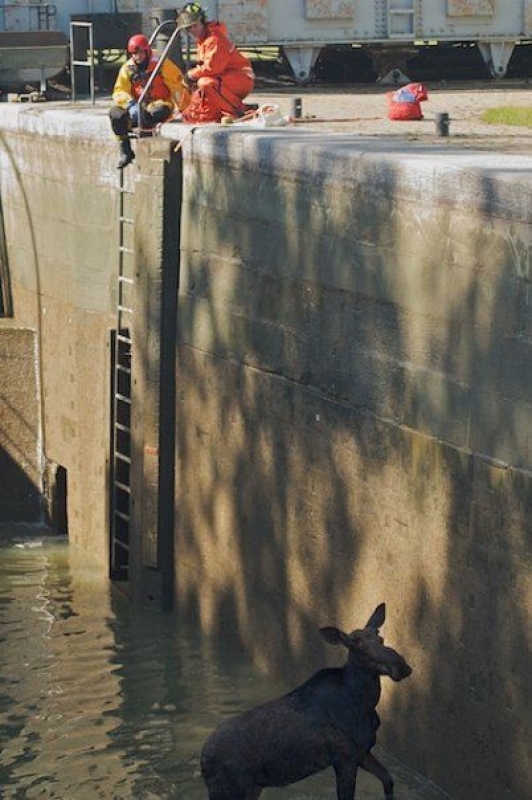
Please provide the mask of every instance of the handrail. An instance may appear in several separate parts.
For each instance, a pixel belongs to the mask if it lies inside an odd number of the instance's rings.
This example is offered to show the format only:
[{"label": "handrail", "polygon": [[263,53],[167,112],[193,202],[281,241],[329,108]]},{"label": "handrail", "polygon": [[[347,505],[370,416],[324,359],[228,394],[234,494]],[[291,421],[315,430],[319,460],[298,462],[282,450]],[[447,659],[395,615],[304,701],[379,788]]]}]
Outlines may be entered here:
[{"label": "handrail", "polygon": [[[76,102],[76,92],[75,67],[80,66],[89,67],[89,77],[91,104],[95,106],[95,90],[94,69],[95,65],[94,52],[94,43],[93,22],[74,21],[70,20],[70,34],[71,76],[72,100]],[[86,61],[74,59],[74,28],[84,28],[88,31],[89,41],[88,45],[89,57]]]},{"label": "handrail", "polygon": [[[175,20],[166,20],[159,24],[155,29],[149,39],[150,46],[154,43],[161,30],[168,25],[176,25]],[[186,57],[183,58],[183,53],[181,47],[181,56],[183,59],[185,65],[186,63],[187,69],[190,65],[190,39],[191,38],[187,37]],[[180,32],[185,29],[180,28]]]},{"label": "handrail", "polygon": [[166,20],[159,24],[152,33],[149,39],[150,47],[157,37],[160,32],[165,26],[170,25],[175,26],[175,20]]}]

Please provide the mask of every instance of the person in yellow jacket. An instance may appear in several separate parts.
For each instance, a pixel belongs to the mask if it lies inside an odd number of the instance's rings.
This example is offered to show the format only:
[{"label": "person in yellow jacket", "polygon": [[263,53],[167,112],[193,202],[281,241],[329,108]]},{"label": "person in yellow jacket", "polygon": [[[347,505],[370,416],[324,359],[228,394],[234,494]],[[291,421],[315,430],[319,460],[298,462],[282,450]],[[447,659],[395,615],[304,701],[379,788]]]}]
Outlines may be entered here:
[{"label": "person in yellow jacket", "polygon": [[130,57],[120,69],[114,86],[112,98],[114,104],[110,111],[111,128],[119,140],[120,156],[117,168],[122,169],[134,160],[135,156],[128,135],[132,128],[152,129],[156,125],[168,119],[176,109],[183,110],[186,106],[190,97],[190,91],[183,85],[183,75],[175,63],[169,59],[165,59],[152,82],[140,110],[139,100],[159,61],[158,57],[153,51],[146,36],[137,33],[128,40],[127,50]]}]

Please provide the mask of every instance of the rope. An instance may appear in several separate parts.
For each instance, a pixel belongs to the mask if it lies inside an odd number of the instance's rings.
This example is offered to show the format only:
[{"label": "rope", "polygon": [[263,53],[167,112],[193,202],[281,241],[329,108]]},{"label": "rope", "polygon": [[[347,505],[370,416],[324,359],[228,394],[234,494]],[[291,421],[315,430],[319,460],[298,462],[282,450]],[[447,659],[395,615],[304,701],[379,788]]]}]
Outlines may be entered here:
[{"label": "rope", "polygon": [[342,118],[321,118],[313,117],[301,118],[289,117],[289,122],[296,124],[326,123],[354,122],[379,121],[383,119],[383,115],[375,117],[364,117]]}]

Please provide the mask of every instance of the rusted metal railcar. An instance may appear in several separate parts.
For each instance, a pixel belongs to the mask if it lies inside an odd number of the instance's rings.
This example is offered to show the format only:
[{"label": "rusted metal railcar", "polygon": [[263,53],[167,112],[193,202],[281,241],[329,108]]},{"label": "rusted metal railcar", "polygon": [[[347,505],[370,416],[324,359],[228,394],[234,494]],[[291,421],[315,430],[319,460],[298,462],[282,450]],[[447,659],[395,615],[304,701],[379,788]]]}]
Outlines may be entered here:
[{"label": "rusted metal railcar", "polygon": [[[235,43],[250,47],[273,45],[282,47],[298,82],[305,83],[310,79],[313,67],[322,49],[329,45],[355,45],[387,48],[392,52],[426,43],[472,42],[478,45],[487,68],[493,77],[504,77],[515,45],[532,39],[532,0],[206,0],[203,4],[209,17],[225,21]],[[142,13],[145,33],[153,30],[153,16],[162,10],[173,11],[185,1],[161,9],[161,0],[64,0],[56,5],[48,21],[49,27],[67,34],[71,15]],[[30,5],[35,9],[44,4],[19,0],[0,0],[0,31],[20,30],[27,13],[22,7]]]},{"label": "rusted metal railcar", "polygon": [[532,38],[532,0],[373,0],[247,0],[243,3],[236,0],[210,0],[211,15],[226,21],[235,41],[247,45],[273,44],[282,46],[298,81],[307,82],[322,47],[333,44],[379,45],[398,49],[405,46],[436,41],[440,43],[473,42],[478,45],[489,72],[495,77],[504,77],[515,45]]}]

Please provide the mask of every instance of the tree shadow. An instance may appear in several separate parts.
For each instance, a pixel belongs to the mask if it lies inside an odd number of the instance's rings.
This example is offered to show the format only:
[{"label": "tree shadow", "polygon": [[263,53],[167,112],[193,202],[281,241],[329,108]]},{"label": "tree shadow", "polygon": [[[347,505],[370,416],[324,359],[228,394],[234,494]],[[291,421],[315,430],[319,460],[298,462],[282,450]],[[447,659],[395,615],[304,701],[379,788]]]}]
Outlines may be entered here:
[{"label": "tree shadow", "polygon": [[[350,142],[316,137],[220,136],[185,164],[177,370],[176,594],[179,602],[217,642],[231,637],[267,672],[281,675],[290,686],[331,657],[319,642],[316,628],[333,620],[349,629],[360,624],[378,601],[387,600],[389,638],[415,667],[406,686],[384,691],[382,742],[398,756],[457,797],[526,797],[532,764],[522,721],[530,707],[530,680],[526,665],[530,642],[530,482],[528,449],[529,411],[529,212],[522,213],[531,191],[522,179],[519,203],[497,171],[443,173],[438,183],[424,166],[416,179],[374,141],[371,159],[352,154]],[[438,148],[409,150],[408,170],[420,163],[445,157]]]}]

